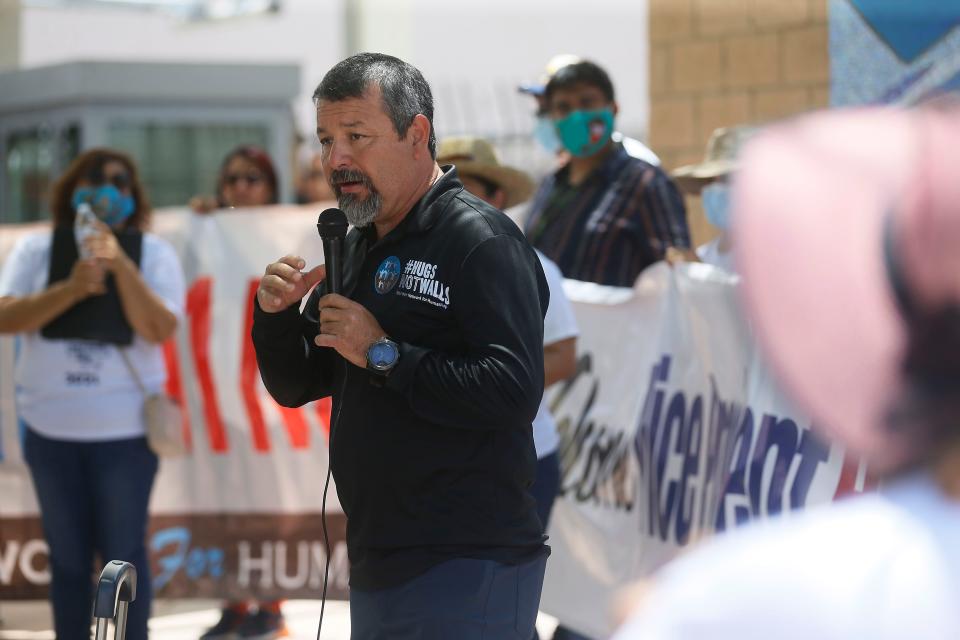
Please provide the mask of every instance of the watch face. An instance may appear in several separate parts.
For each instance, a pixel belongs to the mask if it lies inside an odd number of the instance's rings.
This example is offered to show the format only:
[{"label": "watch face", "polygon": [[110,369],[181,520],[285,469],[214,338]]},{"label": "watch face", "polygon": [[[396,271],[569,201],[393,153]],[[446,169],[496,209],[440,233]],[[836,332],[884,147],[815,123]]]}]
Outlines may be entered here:
[{"label": "watch face", "polygon": [[397,361],[398,352],[396,348],[393,344],[382,342],[377,342],[369,348],[368,357],[371,365],[377,369],[387,368],[393,365]]}]

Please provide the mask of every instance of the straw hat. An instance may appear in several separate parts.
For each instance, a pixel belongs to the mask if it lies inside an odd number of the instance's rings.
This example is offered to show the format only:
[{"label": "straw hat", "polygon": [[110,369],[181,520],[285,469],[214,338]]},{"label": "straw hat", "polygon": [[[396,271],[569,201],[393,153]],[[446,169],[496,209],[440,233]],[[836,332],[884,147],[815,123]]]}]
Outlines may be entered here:
[{"label": "straw hat", "polygon": [[525,172],[500,164],[491,143],[481,138],[472,136],[458,136],[443,139],[439,142],[437,152],[437,162],[441,165],[454,164],[460,176],[475,176],[495,184],[506,193],[505,209],[527,200],[533,193],[534,183]]},{"label": "straw hat", "polygon": [[697,195],[708,182],[734,172],[738,167],[738,156],[743,144],[759,131],[757,127],[750,125],[740,125],[718,129],[713,132],[708,142],[704,159],[701,163],[679,167],[670,174],[680,189],[686,193]]},{"label": "straw hat", "polygon": [[[932,397],[956,398],[960,389],[960,345],[955,337],[960,331],[928,333],[929,319],[960,305],[960,180],[955,179],[960,151],[960,111],[873,108],[817,114],[772,127],[747,146],[733,191],[733,230],[743,297],[760,341],[786,388],[812,415],[816,424],[857,454],[866,455],[875,470],[889,470],[916,460],[931,447],[922,417],[913,427],[890,421],[890,411],[918,390]],[[933,339],[940,346],[920,352],[931,362],[917,366],[913,347]],[[941,368],[953,372],[951,377],[938,374]]]}]

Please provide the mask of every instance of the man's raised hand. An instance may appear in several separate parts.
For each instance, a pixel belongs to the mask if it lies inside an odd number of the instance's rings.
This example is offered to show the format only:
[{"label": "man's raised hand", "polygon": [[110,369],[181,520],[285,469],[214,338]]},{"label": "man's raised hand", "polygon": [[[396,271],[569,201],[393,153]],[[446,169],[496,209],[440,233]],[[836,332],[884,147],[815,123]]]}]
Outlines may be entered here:
[{"label": "man's raised hand", "polygon": [[267,266],[257,291],[258,302],[263,311],[269,313],[277,313],[300,301],[314,285],[324,280],[326,276],[325,265],[320,265],[305,273],[301,272],[305,265],[305,261],[298,256],[288,255]]}]

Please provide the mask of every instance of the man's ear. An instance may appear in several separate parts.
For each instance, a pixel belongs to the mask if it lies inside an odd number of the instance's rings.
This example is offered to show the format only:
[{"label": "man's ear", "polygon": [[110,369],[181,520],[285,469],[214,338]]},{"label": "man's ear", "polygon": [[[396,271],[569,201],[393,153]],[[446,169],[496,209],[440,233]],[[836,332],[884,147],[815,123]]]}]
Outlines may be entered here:
[{"label": "man's ear", "polygon": [[429,154],[428,144],[431,127],[429,120],[422,114],[417,114],[414,118],[408,130],[407,134],[414,148],[415,157],[419,157],[420,152]]},{"label": "man's ear", "polygon": [[618,103],[614,100],[612,103],[612,112],[615,118],[617,116],[619,109]]}]

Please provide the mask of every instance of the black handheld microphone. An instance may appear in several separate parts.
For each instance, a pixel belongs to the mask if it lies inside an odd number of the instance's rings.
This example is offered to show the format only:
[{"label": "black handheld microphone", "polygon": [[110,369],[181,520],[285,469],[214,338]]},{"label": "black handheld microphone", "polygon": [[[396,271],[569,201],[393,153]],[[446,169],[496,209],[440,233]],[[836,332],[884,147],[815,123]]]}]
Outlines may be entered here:
[{"label": "black handheld microphone", "polygon": [[342,290],[343,241],[348,228],[346,216],[340,209],[331,208],[323,211],[318,217],[317,228],[322,240],[326,270],[326,282],[327,292],[341,294]]}]

